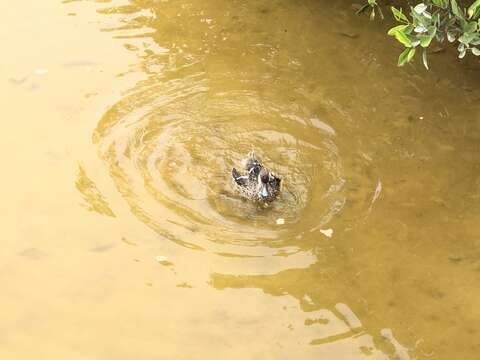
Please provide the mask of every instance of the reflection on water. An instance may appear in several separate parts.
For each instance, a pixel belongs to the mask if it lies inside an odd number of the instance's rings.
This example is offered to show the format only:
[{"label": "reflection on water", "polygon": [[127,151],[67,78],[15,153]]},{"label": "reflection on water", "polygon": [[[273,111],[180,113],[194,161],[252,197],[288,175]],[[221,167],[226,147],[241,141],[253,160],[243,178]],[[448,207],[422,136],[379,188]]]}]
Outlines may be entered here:
[{"label": "reflection on water", "polygon": [[[337,303],[328,308],[324,309],[319,306],[322,296],[315,291],[315,287],[310,287],[308,293],[288,287],[278,289],[274,284],[289,284],[283,278],[293,276],[286,273],[280,273],[274,276],[239,276],[212,274],[212,285],[219,290],[224,290],[228,288],[260,288],[265,292],[274,296],[285,296],[290,295],[296,297],[300,306],[291,306],[283,310],[289,313],[288,319],[293,323],[288,324],[288,329],[295,333],[296,339],[301,339],[302,345],[323,346],[315,352],[317,356],[341,356],[345,358],[359,359],[365,356],[381,359],[397,358],[403,360],[411,359],[408,349],[401,345],[395,338],[390,328],[379,329],[378,333],[369,333],[369,329],[365,328],[361,321],[348,305],[341,303]],[[332,289],[323,288],[322,292],[332,292]],[[297,272],[294,276],[299,276]]]},{"label": "reflection on water", "polygon": [[[41,348],[46,358],[144,358],[315,359],[474,360],[480,352],[478,299],[480,274],[478,145],[480,140],[477,65],[459,64],[447,53],[432,60],[432,70],[426,74],[422,67],[395,67],[397,50],[384,33],[387,23],[372,23],[354,14],[349,1],[148,1],[65,1],[61,4],[62,19],[87,31],[81,19],[96,31],[78,45],[88,46],[74,57],[64,56],[62,47],[27,66],[49,71],[8,74],[15,99],[25,85],[33,84],[47,114],[44,125],[32,124],[39,134],[24,134],[20,142],[33,144],[34,151],[16,151],[17,177],[4,187],[17,190],[3,202],[9,219],[22,235],[6,236],[4,247],[15,255],[8,257],[0,274],[6,295],[0,306],[14,309],[5,320],[12,339],[0,332],[0,341],[17,350],[27,339]],[[284,181],[280,198],[266,208],[246,201],[232,187],[230,172],[252,148]],[[102,86],[81,88],[68,97],[66,78],[111,84],[111,94]],[[105,41],[123,46],[121,52],[100,56],[89,48],[99,49]],[[32,191],[24,182],[33,172],[44,175]],[[54,25],[50,40],[56,45],[62,37],[61,25]],[[123,57],[131,59],[129,65],[112,71]],[[12,117],[24,109],[17,105],[10,110]],[[58,65],[40,65],[52,57]],[[90,335],[92,327],[106,336]],[[49,149],[40,148],[46,138]],[[35,168],[38,156],[44,161]]]},{"label": "reflection on water", "polygon": [[102,195],[96,186],[88,177],[84,169],[80,165],[77,179],[76,184],[77,189],[81,192],[84,197],[85,201],[89,204],[88,209],[108,216],[115,217],[115,215]]}]

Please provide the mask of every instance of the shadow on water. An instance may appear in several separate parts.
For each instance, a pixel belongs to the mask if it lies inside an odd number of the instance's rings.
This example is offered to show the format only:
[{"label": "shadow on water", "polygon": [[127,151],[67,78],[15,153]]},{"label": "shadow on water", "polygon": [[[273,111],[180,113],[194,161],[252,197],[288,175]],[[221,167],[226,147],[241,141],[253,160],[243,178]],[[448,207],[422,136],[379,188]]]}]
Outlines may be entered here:
[{"label": "shadow on water", "polygon": [[[477,301],[480,270],[479,217],[479,110],[478,71],[453,62],[449,53],[431,59],[433,70],[425,74],[420,65],[400,69],[395,67],[396,49],[382,31],[388,24],[375,24],[353,14],[349,2],[287,1],[266,2],[214,1],[168,2],[132,1],[125,6],[99,5],[98,12],[118,19],[111,27],[104,28],[138,55],[140,62],[128,71],[145,73],[145,78],[104,114],[92,136],[119,192],[137,219],[169,240],[186,247],[224,256],[258,258],[264,265],[281,256],[287,261],[283,271],[256,275],[211,273],[211,286],[224,292],[253,287],[275,297],[290,296],[300,304],[291,317],[298,322],[296,337],[313,346],[339,345],[343,358],[436,359],[472,359],[480,352]],[[286,182],[282,197],[268,209],[261,209],[241,199],[233,190],[228,174],[253,147]],[[277,218],[285,218],[285,226],[276,225]],[[324,236],[331,228],[333,237]]]}]

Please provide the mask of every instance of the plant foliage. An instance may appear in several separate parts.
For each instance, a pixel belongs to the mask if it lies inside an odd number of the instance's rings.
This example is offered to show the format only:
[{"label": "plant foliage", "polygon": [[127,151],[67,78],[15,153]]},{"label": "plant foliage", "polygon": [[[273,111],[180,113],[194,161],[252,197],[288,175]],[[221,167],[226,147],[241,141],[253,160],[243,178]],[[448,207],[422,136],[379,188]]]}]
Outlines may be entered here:
[{"label": "plant foliage", "polygon": [[[413,59],[417,50],[421,50],[424,67],[428,68],[428,62],[427,49],[434,39],[441,43],[446,41],[456,44],[459,58],[464,58],[467,52],[480,57],[480,0],[473,1],[467,9],[463,7],[455,0],[425,0],[415,6],[410,6],[407,13],[401,8],[391,7],[392,15],[399,24],[391,28],[388,33],[404,46],[405,50],[401,53],[398,59],[398,65],[402,66]],[[361,12],[371,8],[370,19],[375,18],[375,9],[380,10],[376,0],[368,0],[367,4],[358,11]]]}]

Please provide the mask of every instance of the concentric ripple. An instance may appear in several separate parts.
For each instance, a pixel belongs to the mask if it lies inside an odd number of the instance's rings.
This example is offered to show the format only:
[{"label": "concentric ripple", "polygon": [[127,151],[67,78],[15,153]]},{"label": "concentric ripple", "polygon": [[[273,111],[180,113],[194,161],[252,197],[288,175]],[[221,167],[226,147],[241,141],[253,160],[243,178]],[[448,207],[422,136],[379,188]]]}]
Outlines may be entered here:
[{"label": "concentric ripple", "polygon": [[[335,142],[335,131],[326,123],[308,116],[308,112],[297,105],[275,103],[252,89],[226,89],[215,86],[201,72],[181,78],[151,80],[117,103],[103,116],[94,134],[94,141],[99,144],[101,155],[108,165],[113,180],[135,216],[164,237],[188,247],[238,255],[255,254],[252,248],[260,246],[276,249],[289,246],[305,232],[317,230],[326,225],[344,204],[342,166]],[[283,188],[279,199],[267,207],[249,202],[236,193],[230,176],[232,167],[239,167],[243,158],[253,148],[266,165],[283,178]],[[285,225],[280,226],[275,222],[279,218],[285,219]]]}]

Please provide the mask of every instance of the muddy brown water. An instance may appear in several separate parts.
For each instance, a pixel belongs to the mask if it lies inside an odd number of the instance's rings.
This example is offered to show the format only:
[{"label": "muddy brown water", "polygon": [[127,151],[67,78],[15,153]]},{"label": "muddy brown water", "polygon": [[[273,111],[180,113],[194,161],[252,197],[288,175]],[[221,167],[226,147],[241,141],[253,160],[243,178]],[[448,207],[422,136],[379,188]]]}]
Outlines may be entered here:
[{"label": "muddy brown water", "polygon": [[[2,218],[0,355],[6,359],[327,359],[472,360],[480,358],[480,148],[480,68],[472,58],[459,62],[452,51],[431,55],[431,70],[427,73],[419,62],[401,69],[394,66],[399,47],[384,35],[389,24],[354,15],[349,1],[86,1],[12,2],[3,7],[1,80],[2,106],[1,158]],[[245,201],[234,192],[228,173],[253,148],[285,182],[280,199],[265,209]]]}]

